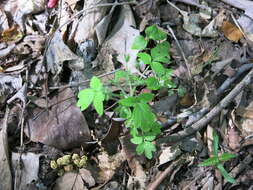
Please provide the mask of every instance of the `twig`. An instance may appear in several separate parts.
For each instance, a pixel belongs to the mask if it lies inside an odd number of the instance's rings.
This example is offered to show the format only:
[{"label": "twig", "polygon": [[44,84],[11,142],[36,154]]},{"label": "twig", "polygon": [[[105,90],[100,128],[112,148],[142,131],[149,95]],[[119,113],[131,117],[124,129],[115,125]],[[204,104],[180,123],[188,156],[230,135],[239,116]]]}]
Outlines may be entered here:
[{"label": "twig", "polygon": [[180,53],[181,53],[187,68],[188,73],[190,78],[192,78],[192,76],[189,64],[187,59],[186,58],[185,54],[180,44],[173,31],[169,25],[167,25],[167,27],[169,31],[174,39],[180,51]]},{"label": "twig", "polygon": [[[84,84],[90,82],[91,79],[89,79],[79,82],[66,85],[58,86],[50,87],[48,88],[52,90],[54,89],[58,89],[72,87],[78,86],[82,84]],[[101,78],[102,78],[106,76],[114,73],[123,69],[116,69],[116,70],[103,74],[102,74],[96,77]]]},{"label": "twig", "polygon": [[245,72],[251,69],[252,67],[253,69],[253,65],[251,62],[250,64],[246,64],[242,65],[239,69],[238,68],[236,74],[232,77],[227,78],[218,89],[215,93],[215,96],[218,96],[222,94],[235,80]]},{"label": "twig", "polygon": [[158,144],[165,143],[173,143],[177,142],[186,137],[191,135],[200,130],[205,126],[218,114],[219,114],[222,109],[228,106],[231,101],[251,82],[251,78],[253,77],[253,69],[251,69],[251,70],[243,79],[240,83],[236,85],[230,93],[218,104],[208,113],[198,121],[191,126],[175,134],[165,137],[158,139],[157,142]]},{"label": "twig", "polygon": [[182,157],[181,157],[177,160],[171,164],[166,168],[163,172],[159,173],[158,174],[155,178],[155,180],[148,185],[147,190],[153,190],[157,189],[157,188],[167,176],[169,173],[173,173],[172,172],[177,166],[182,164],[185,163],[186,159],[183,155]]}]

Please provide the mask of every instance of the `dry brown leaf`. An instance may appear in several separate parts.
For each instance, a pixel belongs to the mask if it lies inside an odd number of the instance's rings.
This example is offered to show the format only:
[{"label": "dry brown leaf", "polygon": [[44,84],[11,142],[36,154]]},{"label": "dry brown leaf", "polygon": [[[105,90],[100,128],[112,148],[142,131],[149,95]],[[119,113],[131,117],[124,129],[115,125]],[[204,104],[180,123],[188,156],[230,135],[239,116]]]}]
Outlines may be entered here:
[{"label": "dry brown leaf", "polygon": [[85,186],[81,175],[77,173],[71,172],[67,172],[69,173],[66,173],[61,177],[56,180],[54,190],[71,190],[69,189],[76,190],[88,190],[86,186]]},{"label": "dry brown leaf", "polygon": [[52,105],[46,113],[45,109],[35,108],[29,115],[28,125],[25,131],[27,135],[32,141],[36,142],[40,142],[47,145],[55,147],[59,149],[68,149],[79,146],[84,145],[90,138],[90,132],[86,121],[81,111],[76,105],[76,100],[74,94],[70,88],[60,91],[58,96],[54,96],[49,102],[49,106]]},{"label": "dry brown leaf", "polygon": [[185,107],[189,107],[194,104],[194,100],[195,102],[194,98],[189,94],[187,92],[182,98],[180,101],[180,104]]},{"label": "dry brown leaf", "polygon": [[238,42],[243,36],[242,32],[240,31],[238,27],[237,27],[233,24],[228,21],[224,21],[222,26],[221,29],[225,36],[230,40],[234,42]]},{"label": "dry brown leaf", "polygon": [[99,178],[98,180],[102,183],[108,182],[112,178],[116,171],[126,159],[122,153],[120,152],[114,155],[110,156],[105,152],[103,151],[98,155],[99,167],[101,171],[99,173]]},{"label": "dry brown leaf", "polygon": [[15,25],[9,29],[2,31],[1,35],[0,36],[0,42],[18,41],[19,40],[23,37],[23,33],[20,30],[18,25]]}]

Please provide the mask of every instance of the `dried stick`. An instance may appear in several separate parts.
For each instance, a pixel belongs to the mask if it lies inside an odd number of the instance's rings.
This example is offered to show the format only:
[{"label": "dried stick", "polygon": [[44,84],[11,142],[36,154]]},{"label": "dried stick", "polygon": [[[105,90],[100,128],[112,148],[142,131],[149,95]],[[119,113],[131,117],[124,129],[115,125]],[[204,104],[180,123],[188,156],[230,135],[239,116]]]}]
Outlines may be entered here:
[{"label": "dried stick", "polygon": [[168,174],[173,172],[175,169],[177,167],[184,163],[187,159],[183,156],[181,157],[170,165],[162,172],[158,173],[156,177],[155,176],[155,180],[148,185],[147,190],[153,190],[157,189],[157,188],[167,176]]},{"label": "dried stick", "polygon": [[243,79],[240,83],[236,85],[230,93],[219,103],[208,113],[202,118],[191,126],[179,132],[169,136],[158,139],[157,142],[158,144],[165,143],[172,143],[177,142],[186,137],[191,135],[200,130],[210,122],[223,108],[227,107],[232,100],[251,82],[251,78],[253,77],[253,69],[251,69],[251,70]]}]

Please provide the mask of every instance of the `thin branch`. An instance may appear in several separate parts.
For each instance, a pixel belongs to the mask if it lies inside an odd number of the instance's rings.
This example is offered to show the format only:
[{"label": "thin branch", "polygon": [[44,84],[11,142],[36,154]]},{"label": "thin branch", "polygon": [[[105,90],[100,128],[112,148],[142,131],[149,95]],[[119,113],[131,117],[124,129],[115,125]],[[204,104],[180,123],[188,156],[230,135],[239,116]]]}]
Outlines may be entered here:
[{"label": "thin branch", "polygon": [[159,144],[164,143],[173,143],[177,142],[186,137],[191,135],[200,130],[208,124],[215,116],[219,114],[221,110],[228,106],[235,97],[250,83],[253,76],[253,69],[251,69],[251,70],[243,79],[240,83],[236,85],[230,93],[218,104],[208,113],[198,121],[191,126],[179,132],[166,137],[161,138],[157,140],[158,145]]}]

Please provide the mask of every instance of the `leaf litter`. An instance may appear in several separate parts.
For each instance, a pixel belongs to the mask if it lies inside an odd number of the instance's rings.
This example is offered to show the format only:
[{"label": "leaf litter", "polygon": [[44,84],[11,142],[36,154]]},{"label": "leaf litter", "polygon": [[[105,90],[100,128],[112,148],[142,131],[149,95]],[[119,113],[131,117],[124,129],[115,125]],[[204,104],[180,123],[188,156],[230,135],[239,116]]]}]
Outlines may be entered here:
[{"label": "leaf litter", "polygon": [[[23,188],[56,189],[177,189],[216,188],[229,189],[252,189],[251,179],[252,167],[252,113],[252,43],[253,25],[252,2],[244,0],[200,1],[187,0],[167,1],[117,1],[47,0],[15,1],[8,0],[0,2],[0,97],[1,143],[0,149],[2,157],[1,189]],[[151,61],[161,62],[172,71],[173,90],[159,89],[151,79],[147,88],[140,84],[135,90],[139,94],[152,93],[154,98],[148,102],[140,102],[133,104],[133,118],[136,126],[142,124],[147,130],[154,113],[163,128],[152,144],[147,140],[141,148],[134,144],[144,139],[129,137],[129,128],[124,127],[125,119],[119,116],[115,110],[116,100],[107,101],[106,90],[101,95],[100,88],[93,84],[94,97],[81,111],[76,105],[78,101],[77,93],[81,90],[89,87],[90,80],[94,75],[104,84],[110,83],[116,71],[125,70],[143,79],[164,73],[161,66]],[[53,170],[50,165],[50,161],[73,155],[88,156],[87,165],[79,168],[66,162],[63,167],[74,170],[61,173],[59,169]],[[147,26],[157,26],[168,36],[167,41],[152,34],[146,31]],[[223,163],[215,163],[216,168],[212,166],[198,167],[210,158],[213,162],[216,152]],[[112,93],[117,95],[124,84],[120,82],[119,86],[111,88]],[[15,112],[8,115],[8,121],[5,113],[10,107]],[[135,151],[136,147],[148,157],[138,155]],[[228,154],[237,156],[228,161]],[[152,41],[146,38],[159,41],[159,45]],[[137,35],[140,42],[134,44]],[[214,130],[220,138],[213,136]],[[146,60],[149,50],[151,57]],[[163,52],[163,46],[168,50]],[[147,105],[151,110],[147,111]]]}]

